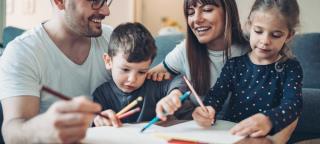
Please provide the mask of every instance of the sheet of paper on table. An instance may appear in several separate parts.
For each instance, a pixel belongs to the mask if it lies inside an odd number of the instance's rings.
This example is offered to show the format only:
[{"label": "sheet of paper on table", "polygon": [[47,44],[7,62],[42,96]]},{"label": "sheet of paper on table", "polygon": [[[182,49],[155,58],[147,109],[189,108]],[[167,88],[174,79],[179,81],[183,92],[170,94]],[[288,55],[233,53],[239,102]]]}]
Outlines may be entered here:
[{"label": "sheet of paper on table", "polygon": [[182,123],[167,127],[163,127],[155,125],[152,126],[143,133],[140,133],[140,131],[147,123],[131,124],[124,124],[122,128],[104,127],[97,127],[88,129],[86,137],[83,141],[85,143],[111,143],[115,144],[124,143],[151,143],[156,144],[167,143],[167,140],[173,139],[184,140],[188,140],[206,143],[234,143],[242,139],[244,137],[235,136],[230,134],[229,131],[230,128],[236,124],[231,122],[226,121],[218,120],[213,127],[208,129],[204,129],[198,126],[195,121],[190,121]]}]

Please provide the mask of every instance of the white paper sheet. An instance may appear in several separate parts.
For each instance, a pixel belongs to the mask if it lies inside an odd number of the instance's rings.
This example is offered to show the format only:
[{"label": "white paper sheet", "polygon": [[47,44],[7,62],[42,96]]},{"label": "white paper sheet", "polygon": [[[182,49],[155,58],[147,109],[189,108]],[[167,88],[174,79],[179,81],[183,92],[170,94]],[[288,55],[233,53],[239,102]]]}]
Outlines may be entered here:
[{"label": "white paper sheet", "polygon": [[208,129],[204,129],[199,126],[193,121],[186,122],[178,124],[173,126],[167,127],[163,127],[155,125],[144,131],[144,133],[140,133],[140,131],[147,123],[133,124],[124,124],[122,128],[106,127],[97,127],[88,129],[86,137],[82,142],[87,143],[105,143],[120,144],[137,143],[142,144],[147,143],[158,144],[167,143],[167,140],[171,138],[187,140],[191,140],[200,142],[211,143],[234,143],[242,139],[244,137],[235,136],[230,134],[229,131],[230,128],[235,125],[235,123],[224,121],[218,120],[213,127]]},{"label": "white paper sheet", "polygon": [[121,127],[120,128],[108,127],[109,126],[101,127],[89,128],[87,131],[85,139],[81,142],[85,143],[104,144],[129,144],[133,143],[146,144],[163,144],[167,143],[167,141],[163,139],[159,139],[159,138],[153,136],[153,132],[154,133],[156,129],[160,129],[164,128],[154,125],[152,130],[149,131],[144,133],[140,133],[140,130],[147,124],[145,123],[141,123],[139,124],[125,124]]},{"label": "white paper sheet", "polygon": [[245,137],[236,136],[229,133],[229,129],[233,127],[236,124],[231,122],[218,120],[214,126],[210,128],[206,129],[202,128],[201,127],[197,125],[195,121],[191,121],[179,124],[169,127],[165,129],[161,129],[162,132],[156,132],[156,134],[155,135],[163,138],[170,139],[175,139],[184,140],[195,141],[203,143],[210,143],[227,144],[234,143],[244,138]]}]

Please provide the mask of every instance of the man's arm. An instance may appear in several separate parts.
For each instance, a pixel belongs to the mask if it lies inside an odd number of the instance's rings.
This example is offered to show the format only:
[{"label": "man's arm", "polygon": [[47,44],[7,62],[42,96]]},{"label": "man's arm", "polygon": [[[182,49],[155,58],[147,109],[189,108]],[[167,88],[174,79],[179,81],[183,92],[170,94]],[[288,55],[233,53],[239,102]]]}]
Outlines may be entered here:
[{"label": "man's arm", "polygon": [[39,106],[40,102],[38,97],[32,96],[18,96],[16,97],[6,98],[1,101],[3,108],[4,116],[4,120],[2,128],[4,139],[6,143],[41,143],[45,142],[56,143],[67,143],[78,142],[85,137],[86,130],[92,120],[94,115],[91,113],[97,112],[101,110],[100,106],[82,97],[76,98],[70,101],[59,101],[55,103],[44,113],[39,115]]}]

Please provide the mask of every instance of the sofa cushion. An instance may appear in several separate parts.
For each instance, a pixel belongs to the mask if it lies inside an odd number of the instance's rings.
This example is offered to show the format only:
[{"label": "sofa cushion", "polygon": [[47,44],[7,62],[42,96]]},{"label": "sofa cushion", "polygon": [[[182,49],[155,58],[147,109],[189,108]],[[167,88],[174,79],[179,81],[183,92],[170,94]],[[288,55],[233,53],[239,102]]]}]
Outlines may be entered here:
[{"label": "sofa cushion", "polygon": [[295,142],[303,140],[316,138],[320,138],[320,126],[318,122],[319,122],[320,118],[320,112],[319,108],[320,102],[320,89],[304,88],[302,89],[303,97],[303,109],[302,114],[298,122],[298,124],[291,138],[290,142]]},{"label": "sofa cushion", "polygon": [[167,54],[173,49],[174,49],[176,45],[180,43],[184,38],[185,37],[181,34],[176,34],[174,35],[167,35],[159,36],[155,37],[156,44],[157,48],[157,54],[153,61],[153,64],[152,62],[151,67],[153,67],[162,62]]},{"label": "sofa cushion", "polygon": [[23,29],[11,26],[7,26],[9,27],[5,27],[3,31],[3,48],[5,48],[7,44],[18,36],[22,34],[25,30],[23,30]]},{"label": "sofa cushion", "polygon": [[294,37],[292,41],[289,45],[292,49],[294,53],[294,54],[300,62],[301,65],[303,69],[304,78],[303,79],[303,87],[308,88],[320,88],[320,79],[319,75],[320,69],[320,55],[319,57],[320,51],[320,33],[309,33],[307,34],[301,34]]}]

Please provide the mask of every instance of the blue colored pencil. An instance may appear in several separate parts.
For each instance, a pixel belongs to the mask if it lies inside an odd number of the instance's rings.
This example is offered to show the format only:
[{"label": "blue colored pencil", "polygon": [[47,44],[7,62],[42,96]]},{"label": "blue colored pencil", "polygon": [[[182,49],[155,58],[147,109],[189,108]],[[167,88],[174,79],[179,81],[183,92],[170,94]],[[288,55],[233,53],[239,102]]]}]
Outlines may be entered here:
[{"label": "blue colored pencil", "polygon": [[[143,128],[140,132],[141,132],[141,133],[152,125],[159,121],[161,119],[159,117],[155,117],[144,127]],[[190,91],[185,92],[183,95],[182,95],[179,97],[180,101],[184,101],[190,94]]]}]

